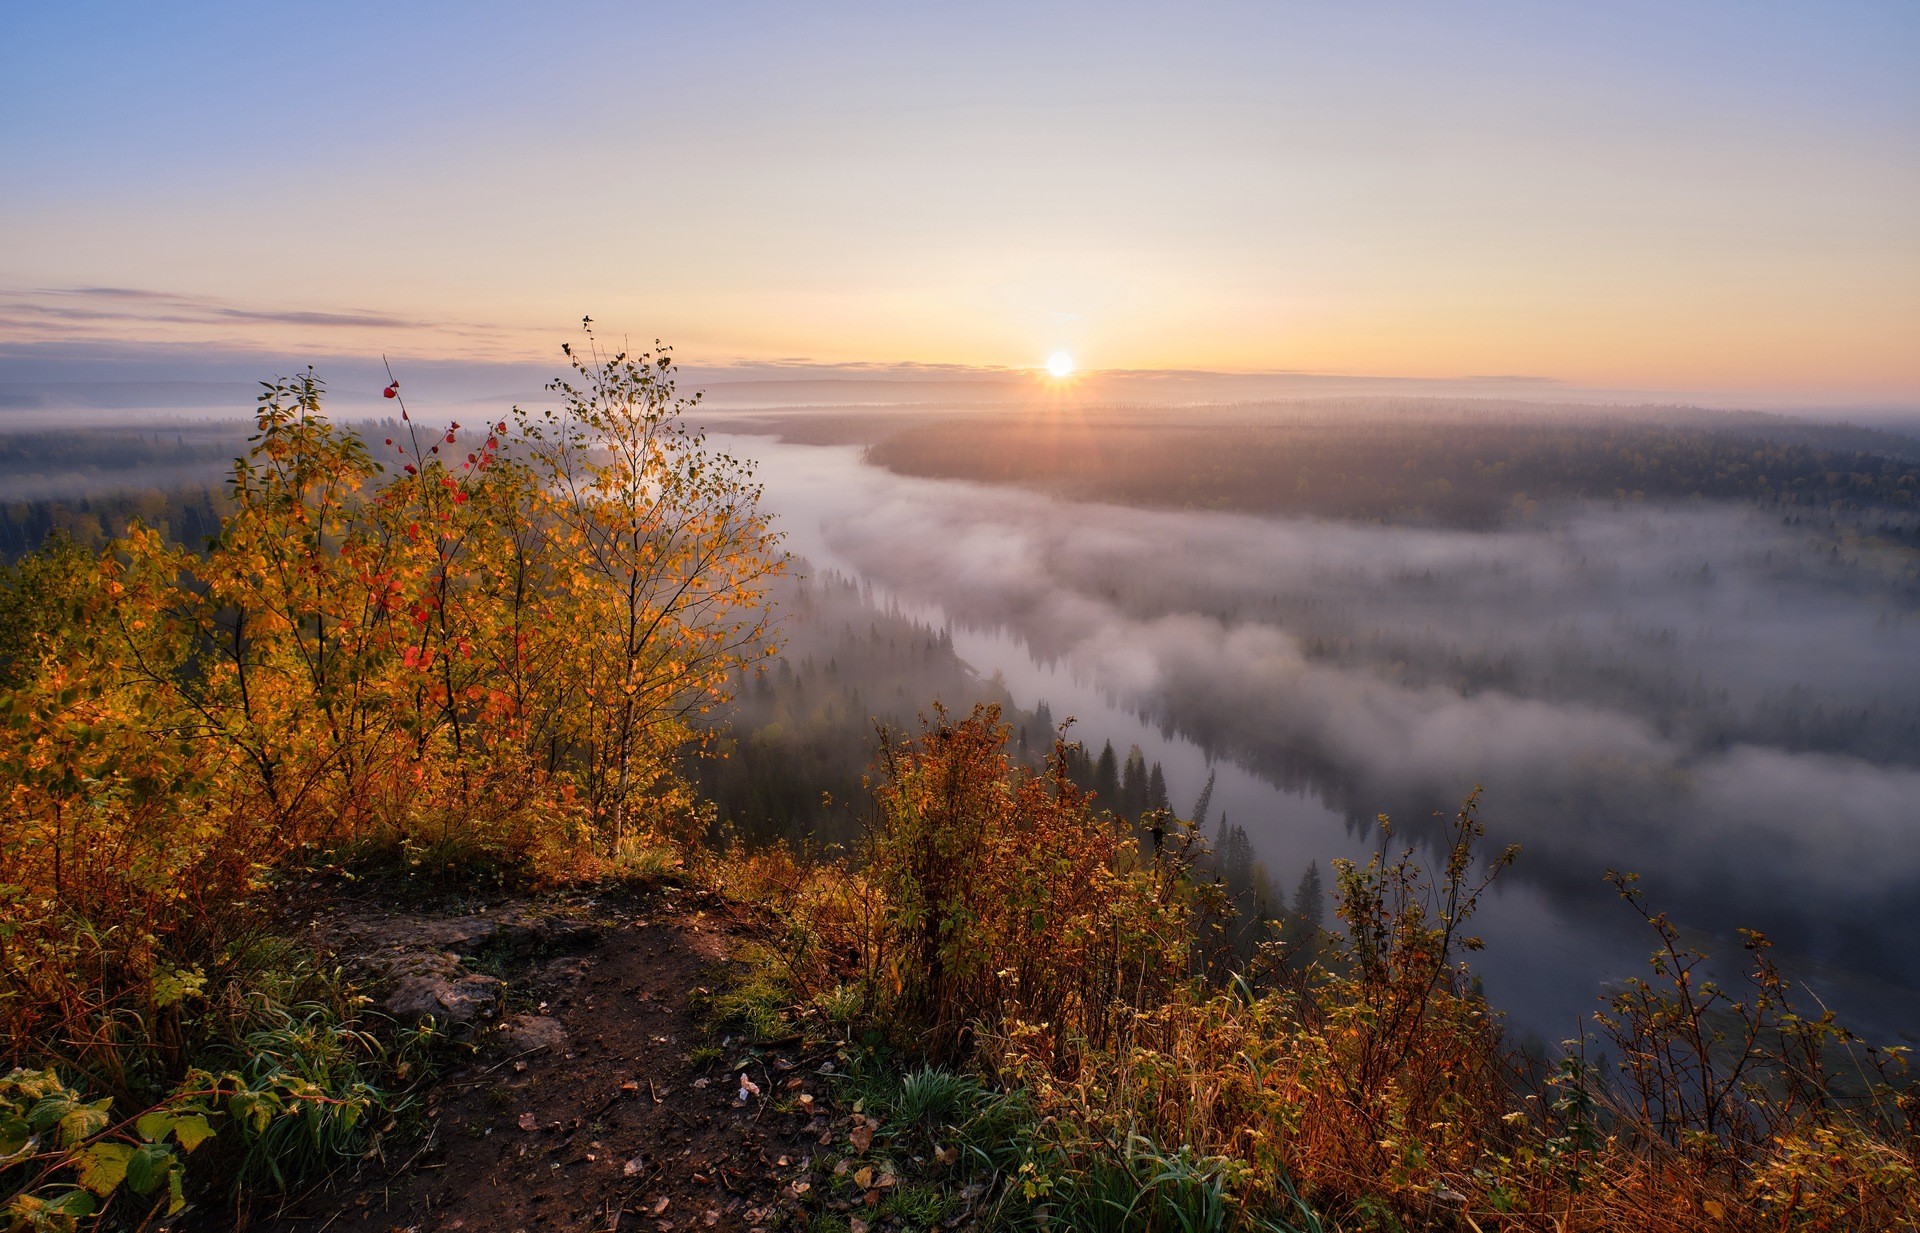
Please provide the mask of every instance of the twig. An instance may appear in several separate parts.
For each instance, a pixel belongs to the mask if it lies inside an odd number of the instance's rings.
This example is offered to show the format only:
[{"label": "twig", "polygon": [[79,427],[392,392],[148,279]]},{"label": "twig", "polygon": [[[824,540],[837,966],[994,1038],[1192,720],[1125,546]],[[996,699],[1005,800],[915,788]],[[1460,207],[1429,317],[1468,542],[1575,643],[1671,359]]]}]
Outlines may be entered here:
[{"label": "twig", "polygon": [[477,1085],[481,1079],[504,1066],[549,1049],[548,1045],[539,1045],[506,1058],[475,1073],[472,1078],[455,1083],[448,1083],[437,1087],[435,1091],[454,1091]]}]

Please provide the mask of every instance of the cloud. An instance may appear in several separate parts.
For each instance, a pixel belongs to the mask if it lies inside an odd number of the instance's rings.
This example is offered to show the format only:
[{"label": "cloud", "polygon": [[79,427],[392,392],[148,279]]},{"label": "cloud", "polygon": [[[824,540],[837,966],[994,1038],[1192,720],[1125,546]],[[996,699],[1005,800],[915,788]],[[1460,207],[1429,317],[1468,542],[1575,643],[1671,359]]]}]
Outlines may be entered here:
[{"label": "cloud", "polygon": [[[326,311],[245,307],[217,297],[143,289],[86,286],[0,293],[0,300],[11,301],[11,310],[25,319],[154,321],[180,323],[233,321],[330,327],[397,329],[438,328],[434,323],[369,311]],[[115,307],[78,309],[64,302],[75,299]]]},{"label": "cloud", "polygon": [[133,354],[145,347],[189,345],[205,353],[338,350],[376,355],[403,339],[408,349],[443,356],[466,355],[479,360],[525,356],[528,331],[491,323],[429,318],[354,307],[260,304],[189,292],[105,286],[0,289],[0,326],[9,337],[10,349],[91,347]]}]

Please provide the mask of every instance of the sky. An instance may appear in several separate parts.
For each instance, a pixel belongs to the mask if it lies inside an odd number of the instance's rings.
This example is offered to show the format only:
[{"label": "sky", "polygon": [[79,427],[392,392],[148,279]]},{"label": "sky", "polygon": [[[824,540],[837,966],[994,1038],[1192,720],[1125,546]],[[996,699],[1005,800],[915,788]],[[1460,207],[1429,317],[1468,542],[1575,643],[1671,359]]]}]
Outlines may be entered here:
[{"label": "sky", "polygon": [[1606,388],[1736,391],[1827,404],[1920,405],[1920,4],[1882,3],[989,5],[31,4],[0,0],[0,359],[256,353],[514,362],[549,356],[584,314],[634,339],[664,338],[695,362],[1036,367],[1063,349],[1084,369],[1183,369],[1438,378],[1515,376]]}]

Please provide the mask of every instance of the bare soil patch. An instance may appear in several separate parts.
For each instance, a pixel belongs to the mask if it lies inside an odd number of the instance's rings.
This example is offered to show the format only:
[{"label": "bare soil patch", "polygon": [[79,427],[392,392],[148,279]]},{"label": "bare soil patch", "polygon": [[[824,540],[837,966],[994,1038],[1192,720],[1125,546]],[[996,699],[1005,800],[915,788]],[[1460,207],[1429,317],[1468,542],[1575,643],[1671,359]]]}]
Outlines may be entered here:
[{"label": "bare soil patch", "polygon": [[[828,1113],[832,1054],[807,1054],[798,1039],[752,1046],[708,1036],[692,1003],[725,979],[724,961],[757,927],[739,907],[700,890],[661,887],[613,899],[507,905],[453,919],[348,908],[322,914],[314,927],[363,968],[389,972],[384,997],[418,1004],[433,997],[432,980],[464,997],[497,980],[504,997],[474,1011],[477,1051],[426,1093],[426,1124],[417,1135],[390,1138],[377,1153],[262,1226],[280,1233],[426,1233],[443,1230],[497,1233],[543,1230],[749,1230],[804,1225],[810,1167],[838,1136]],[[722,1057],[697,1063],[695,1051],[717,1045]]]}]

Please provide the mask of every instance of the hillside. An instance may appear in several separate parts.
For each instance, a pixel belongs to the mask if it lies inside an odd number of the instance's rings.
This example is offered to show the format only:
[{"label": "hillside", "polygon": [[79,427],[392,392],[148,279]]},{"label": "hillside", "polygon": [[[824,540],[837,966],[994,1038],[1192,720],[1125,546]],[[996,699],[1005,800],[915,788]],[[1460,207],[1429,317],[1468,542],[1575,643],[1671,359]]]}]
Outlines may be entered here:
[{"label": "hillside", "polygon": [[1488,842],[1478,791],[1407,838],[1382,816],[1370,856],[1307,867],[1290,901],[1256,859],[1242,826],[1206,827],[1212,780],[1183,816],[1157,762],[1013,701],[956,656],[952,638],[833,574],[797,580],[751,468],[687,428],[670,352],[606,353],[587,337],[551,408],[474,426],[422,427],[406,410],[376,438],[331,424],[313,373],[269,385],[214,536],[186,547],[133,518],[98,547],[60,538],[6,568],[0,618],[6,826],[0,832],[0,1219],[15,1230],[344,1229],[1131,1230],[1840,1230],[1911,1227],[1920,1216],[1920,1104],[1900,1052],[1859,1039],[1783,973],[1756,932],[1733,963],[1701,953],[1624,872],[1612,883],[1654,956],[1646,975],[1607,989],[1585,1034],[1558,1050],[1515,1048],[1474,974],[1475,916],[1521,853]]}]

